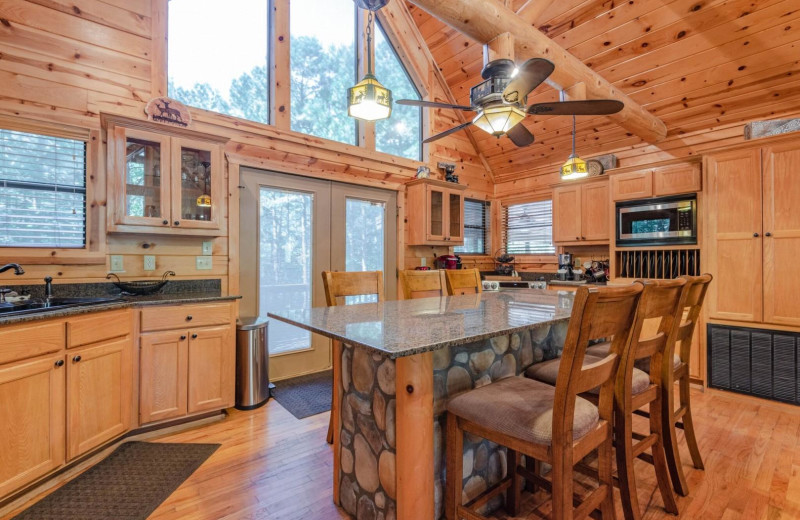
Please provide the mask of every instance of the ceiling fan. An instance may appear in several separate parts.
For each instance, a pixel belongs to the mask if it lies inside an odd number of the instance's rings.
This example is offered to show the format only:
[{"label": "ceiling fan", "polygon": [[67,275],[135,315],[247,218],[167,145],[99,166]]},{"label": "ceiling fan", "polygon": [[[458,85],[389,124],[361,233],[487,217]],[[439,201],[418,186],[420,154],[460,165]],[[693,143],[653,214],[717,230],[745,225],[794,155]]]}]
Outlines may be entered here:
[{"label": "ceiling fan", "polygon": [[477,112],[476,117],[471,121],[425,139],[424,143],[435,141],[474,124],[483,130],[497,137],[505,135],[518,147],[528,146],[534,142],[534,136],[521,122],[527,114],[542,115],[609,115],[620,111],[625,106],[622,102],[615,100],[590,100],[550,102],[527,105],[527,95],[548,78],[555,68],[551,61],[541,58],[534,58],[528,60],[518,68],[511,59],[497,59],[486,64],[481,74],[484,81],[470,89],[470,107],[436,102],[413,100],[398,100],[397,104],[434,108],[441,108]]}]

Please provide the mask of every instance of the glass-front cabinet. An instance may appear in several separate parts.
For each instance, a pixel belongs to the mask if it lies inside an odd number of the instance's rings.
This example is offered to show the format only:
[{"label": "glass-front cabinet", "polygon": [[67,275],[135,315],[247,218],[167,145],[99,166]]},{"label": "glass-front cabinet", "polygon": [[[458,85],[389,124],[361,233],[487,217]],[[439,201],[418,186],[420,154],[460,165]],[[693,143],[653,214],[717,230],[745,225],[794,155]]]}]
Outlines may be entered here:
[{"label": "glass-front cabinet", "polygon": [[407,183],[407,208],[406,215],[409,232],[409,245],[440,245],[455,246],[462,245],[464,240],[463,208],[464,192],[467,186],[431,179],[420,179]]},{"label": "glass-front cabinet", "polygon": [[134,129],[110,121],[107,125],[108,137],[108,154],[109,232],[147,232],[177,234],[212,235],[222,234],[222,217],[225,206],[223,175],[222,146],[220,141],[169,135],[169,127],[156,131],[141,128],[146,123],[137,123]]}]

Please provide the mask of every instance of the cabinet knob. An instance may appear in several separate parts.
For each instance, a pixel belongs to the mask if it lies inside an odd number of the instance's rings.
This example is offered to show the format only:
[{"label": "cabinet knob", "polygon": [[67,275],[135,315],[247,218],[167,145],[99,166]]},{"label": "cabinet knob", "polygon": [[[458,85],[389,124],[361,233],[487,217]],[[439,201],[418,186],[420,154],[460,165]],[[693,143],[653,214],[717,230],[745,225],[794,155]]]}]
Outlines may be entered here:
[{"label": "cabinet knob", "polygon": [[187,336],[185,335],[181,335],[180,338],[180,340],[186,340],[187,338]]},{"label": "cabinet knob", "polygon": [[193,317],[192,315],[187,315],[186,320],[186,321],[190,321],[194,318]]},{"label": "cabinet knob", "polygon": [[759,237],[759,233],[757,232],[753,234],[753,237]]},{"label": "cabinet knob", "polygon": [[582,236],[581,239],[582,240],[586,240],[586,238]]},{"label": "cabinet knob", "polygon": [[175,222],[174,220],[174,225],[177,226],[181,225],[180,224],[180,221],[176,220]]},{"label": "cabinet knob", "polygon": [[770,232],[768,232],[766,233],[765,234],[766,237],[771,237],[772,235],[772,233]]},{"label": "cabinet knob", "polygon": [[60,359],[55,362],[55,367],[61,367],[65,364],[64,360]]},{"label": "cabinet knob", "polygon": [[82,357],[79,355],[77,355],[73,357],[73,362],[75,362],[76,363],[81,361]]},{"label": "cabinet knob", "polygon": [[193,339],[195,339],[199,336],[195,333],[191,335],[192,340]]},{"label": "cabinet knob", "polygon": [[576,236],[576,238],[575,236],[576,240],[581,240],[579,239],[581,238]]},{"label": "cabinet knob", "polygon": [[165,220],[162,221],[163,226],[164,225],[168,225],[169,223],[169,221],[165,219]]}]

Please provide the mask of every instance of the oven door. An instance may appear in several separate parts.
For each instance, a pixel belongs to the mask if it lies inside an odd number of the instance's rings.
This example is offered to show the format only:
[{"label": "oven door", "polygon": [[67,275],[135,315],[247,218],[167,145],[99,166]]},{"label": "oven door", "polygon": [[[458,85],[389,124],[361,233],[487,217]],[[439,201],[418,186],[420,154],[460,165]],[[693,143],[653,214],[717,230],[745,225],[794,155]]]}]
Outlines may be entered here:
[{"label": "oven door", "polygon": [[678,198],[673,197],[616,203],[616,242],[618,246],[641,246],[687,244],[697,244],[697,208],[696,197],[688,198],[683,196]]}]

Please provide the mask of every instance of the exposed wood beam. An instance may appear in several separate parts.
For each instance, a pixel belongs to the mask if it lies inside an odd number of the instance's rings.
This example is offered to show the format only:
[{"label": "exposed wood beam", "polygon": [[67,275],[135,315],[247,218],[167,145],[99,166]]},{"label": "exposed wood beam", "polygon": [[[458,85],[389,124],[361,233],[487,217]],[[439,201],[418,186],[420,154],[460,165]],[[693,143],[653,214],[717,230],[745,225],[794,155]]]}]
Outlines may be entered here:
[{"label": "exposed wood beam", "polygon": [[581,82],[586,84],[587,97],[591,99],[604,98],[621,100],[625,105],[622,111],[609,117],[612,121],[646,141],[653,143],[665,139],[667,130],[665,124],[583,63],[501,3],[483,0],[408,0],[435,17],[482,44],[486,44],[501,34],[508,32],[515,37],[515,54],[519,61],[541,56],[555,63],[555,70],[550,78],[551,82],[563,89]]},{"label": "exposed wood beam", "polygon": [[521,18],[531,25],[538,26],[540,17],[544,12],[553,2],[553,0],[527,0],[516,12]]}]

